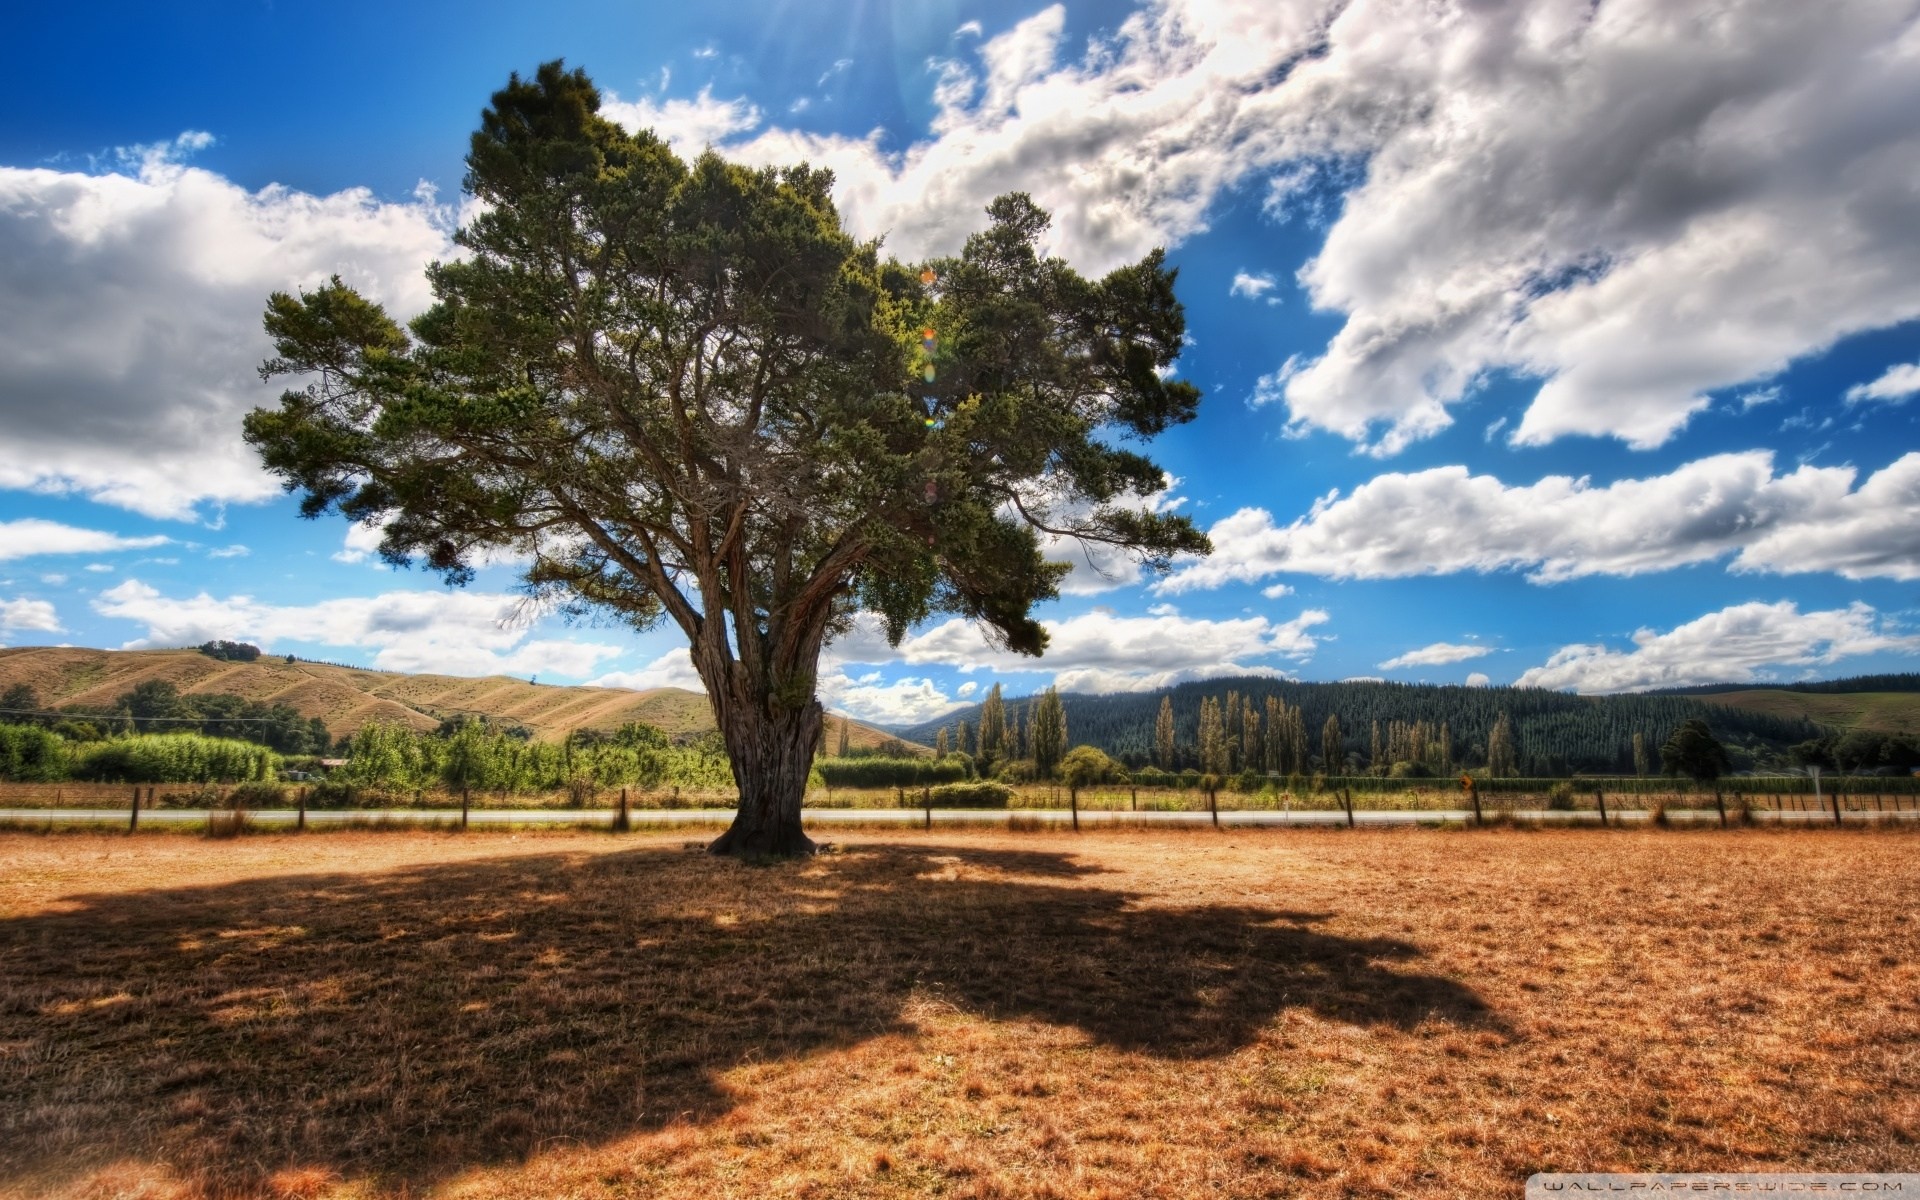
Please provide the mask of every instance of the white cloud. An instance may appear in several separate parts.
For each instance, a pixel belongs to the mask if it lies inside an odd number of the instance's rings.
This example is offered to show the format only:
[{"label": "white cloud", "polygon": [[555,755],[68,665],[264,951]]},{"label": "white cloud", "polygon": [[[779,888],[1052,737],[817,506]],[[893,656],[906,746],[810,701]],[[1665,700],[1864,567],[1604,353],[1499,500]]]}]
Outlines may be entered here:
[{"label": "white cloud", "polygon": [[[1276,286],[1277,281],[1271,273],[1250,274],[1244,271],[1237,271],[1230,285],[1230,296],[1259,299]],[[1270,298],[1269,303],[1278,303],[1278,297]]]},{"label": "white cloud", "polygon": [[148,150],[130,175],[0,167],[0,426],[0,487],[76,494],[153,516],[188,517],[198,501],[262,501],[280,490],[240,439],[241,415],[278,395],[254,373],[271,348],[260,326],[268,293],[318,284],[334,272],[406,318],[430,299],[422,267],[452,251],[444,230],[449,214],[424,193],[412,203],[383,203],[361,188],[318,197],[274,185],[252,193],[217,175],[176,161],[188,144]]},{"label": "white cloud", "polygon": [[[1059,585],[1063,595],[1092,595],[1138,584],[1144,575],[1141,564],[1127,551],[1107,544],[1041,534],[1040,543],[1043,557],[1051,562],[1064,563],[1073,568]],[[1171,476],[1163,476],[1165,485],[1162,491],[1146,497],[1126,493],[1112,502],[1112,507],[1156,514],[1173,513],[1186,503],[1186,498],[1173,492],[1181,480]],[[1085,510],[1063,507],[1051,515],[1062,524],[1081,518]]]},{"label": "white cloud", "polygon": [[704,693],[704,686],[691,662],[690,653],[686,648],[677,648],[662,655],[635,671],[605,673],[589,682],[595,686],[626,688],[638,690],[667,687]]},{"label": "white cloud", "polygon": [[28,631],[61,632],[63,628],[58,619],[54,605],[48,601],[17,598],[10,600],[0,600],[0,632]]},{"label": "white cloud", "polygon": [[103,563],[89,563],[83,569],[86,571],[94,573],[110,573],[116,569],[111,565]]},{"label": "white cloud", "polygon": [[970,697],[977,691],[979,686],[977,682],[973,681],[965,681],[956,690],[956,695],[963,699]]},{"label": "white cloud", "polygon": [[1465,685],[1471,687],[1487,687],[1491,685],[1491,678],[1483,672],[1472,672],[1466,677]]},{"label": "white cloud", "polygon": [[968,20],[955,29],[952,35],[955,39],[964,36],[983,37],[983,28],[981,22],[977,20]]},{"label": "white cloud", "polygon": [[1430,666],[1450,664],[1486,656],[1493,652],[1489,646],[1440,642],[1407,652],[1378,664],[1380,670],[1391,670],[1412,666]]},{"label": "white cloud", "polygon": [[1572,434],[1612,436],[1642,448],[1666,442],[1718,388],[1764,378],[1848,335],[1920,316],[1920,181],[1909,168],[1920,150],[1920,125],[1902,116],[1920,108],[1920,28],[1912,5],[1896,0],[1811,5],[1770,0],[1705,7],[1658,0],[1559,0],[1466,6],[1356,0],[1327,27],[1327,50],[1247,105],[1267,112],[1278,146],[1366,167],[1301,280],[1318,307],[1345,314],[1345,325],[1322,356],[1288,382],[1284,395],[1294,425],[1330,429],[1386,454],[1450,425],[1450,411],[1494,372],[1511,371],[1543,381],[1512,437],[1531,446]]},{"label": "white cloud", "polygon": [[1336,491],[1317,501],[1308,514],[1283,527],[1265,509],[1244,508],[1211,527],[1215,555],[1183,567],[1154,587],[1167,593],[1252,581],[1283,571],[1339,578],[1383,578],[1521,569],[1535,582],[1556,582],[1589,575],[1631,575],[1731,556],[1732,570],[1786,574],[1831,571],[1849,578],[1920,579],[1920,452],[1908,453],[1853,487],[1858,474],[1853,467],[1802,467],[1776,475],[1770,452],[1722,454],[1684,464],[1666,475],[1593,487],[1587,480],[1551,475],[1532,485],[1511,486],[1458,465],[1378,476],[1343,498]]},{"label": "white cloud", "polygon": [[1275,622],[1261,616],[1214,621],[1169,614],[1127,617],[1101,610],[1043,624],[1050,638],[1046,655],[1036,659],[991,647],[976,627],[958,618],[950,619],[904,639],[897,649],[887,647],[876,619],[862,616],[851,633],[827,647],[828,664],[900,662],[909,665],[943,665],[964,671],[989,670],[998,674],[1047,673],[1061,690],[1098,692],[1147,690],[1189,680],[1244,674],[1283,674],[1262,660],[1302,661],[1312,656],[1319,642],[1311,630],[1331,619],[1324,610],[1306,609],[1291,621]]},{"label": "white cloud", "polygon": [[1283,583],[1276,583],[1262,589],[1261,595],[1268,599],[1279,599],[1294,593],[1295,589],[1290,585]]},{"label": "white cloud", "polygon": [[1886,652],[1909,654],[1920,652],[1920,636],[1895,634],[1870,606],[1857,602],[1843,609],[1801,613],[1792,601],[1756,602],[1731,606],[1661,633],[1643,627],[1632,636],[1633,649],[1624,651],[1597,644],[1564,646],[1543,665],[1524,672],[1515,685],[1602,694],[1653,688],[1755,680],[1765,668],[1781,666],[1825,666],[1847,657]]},{"label": "white cloud", "polygon": [[236,543],[225,547],[212,549],[208,553],[208,557],[214,559],[236,558],[249,556],[251,552],[249,547]]},{"label": "white cloud", "polygon": [[565,640],[528,640],[532,625],[522,596],[461,591],[394,591],[371,597],[336,598],[307,605],[273,605],[242,594],[220,599],[205,592],[189,597],[168,597],[139,580],[128,580],[102,593],[92,604],[100,615],[144,624],[145,634],[126,643],[124,648],[189,645],[219,638],[251,641],[269,650],[278,641],[375,651],[371,665],[382,670],[477,675],[497,673],[581,677],[624,651],[615,645]]},{"label": "white cloud", "polygon": [[650,129],[683,158],[692,158],[710,146],[717,146],[738,135],[759,127],[763,118],[760,108],[743,99],[715,100],[708,86],[691,100],[677,98],[658,100],[644,97],[626,102],[608,92],[602,104],[601,115],[631,130]]},{"label": "white cloud", "polygon": [[935,719],[964,705],[943,692],[931,679],[907,677],[883,684],[876,673],[854,679],[839,671],[820,676],[819,695],[823,705],[869,723],[892,726],[912,725]]},{"label": "white cloud", "polygon": [[40,576],[40,581],[49,586],[62,586],[68,582],[68,576],[61,573],[47,573]]},{"label": "white cloud", "polygon": [[[365,524],[357,522],[350,524],[343,540],[343,548],[330,556],[335,561],[352,564],[367,562],[376,555],[385,533],[385,526],[381,524]],[[384,566],[376,561],[373,565]]]},{"label": "white cloud", "polygon": [[1885,373],[1873,381],[1850,387],[1845,394],[1846,401],[1851,404],[1867,401],[1903,402],[1916,393],[1920,393],[1920,363],[1892,365]]},{"label": "white cloud", "polygon": [[[36,518],[25,518],[12,521],[0,521],[0,561],[50,554],[102,553],[130,549],[141,549],[167,544],[171,539],[161,536],[125,537],[108,532],[78,528],[60,523]],[[0,448],[0,457],[6,453]]]}]

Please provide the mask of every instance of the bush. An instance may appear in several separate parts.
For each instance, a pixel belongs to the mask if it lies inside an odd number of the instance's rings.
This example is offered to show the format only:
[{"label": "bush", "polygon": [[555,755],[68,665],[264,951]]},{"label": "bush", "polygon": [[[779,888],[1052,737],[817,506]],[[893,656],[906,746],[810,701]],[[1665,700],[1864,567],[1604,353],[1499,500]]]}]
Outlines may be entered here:
[{"label": "bush", "polygon": [[1133,774],[1133,780],[1139,787],[1163,788],[1172,786],[1176,781],[1176,777],[1156,767],[1147,766]]},{"label": "bush", "polygon": [[969,777],[969,763],[963,756],[951,755],[944,758],[827,757],[817,760],[816,767],[824,784],[836,788],[887,788],[920,787],[961,782]]},{"label": "bush", "polygon": [[1559,781],[1550,786],[1547,792],[1547,808],[1556,811],[1572,811],[1575,806],[1575,795],[1573,785],[1570,781]]},{"label": "bush", "polygon": [[0,779],[11,781],[40,782],[56,782],[66,778],[68,767],[67,746],[62,738],[38,727],[6,724],[0,726]]},{"label": "bush", "polygon": [[1258,772],[1251,770],[1244,770],[1232,779],[1230,786],[1233,791],[1243,794],[1256,794],[1262,791],[1267,782],[1265,776]]},{"label": "bush", "polygon": [[284,785],[273,782],[248,782],[235,787],[226,795],[226,802],[229,807],[241,809],[250,808],[268,808],[285,806],[289,792]]},{"label": "bush", "polygon": [[999,783],[983,782],[951,783],[931,788],[930,805],[934,807],[957,808],[1006,808],[1013,795],[1013,789]]}]

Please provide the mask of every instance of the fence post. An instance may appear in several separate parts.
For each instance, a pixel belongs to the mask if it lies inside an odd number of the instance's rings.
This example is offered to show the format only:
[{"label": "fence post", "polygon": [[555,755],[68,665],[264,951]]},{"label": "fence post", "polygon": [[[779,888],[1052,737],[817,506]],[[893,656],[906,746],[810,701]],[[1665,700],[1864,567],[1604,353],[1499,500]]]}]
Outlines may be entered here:
[{"label": "fence post", "polygon": [[1137,786],[1130,787],[1130,811],[1137,811]]},{"label": "fence post", "polygon": [[136,785],[132,790],[132,800],[130,814],[129,833],[137,832],[140,808],[140,788]]},{"label": "fence post", "polygon": [[1723,829],[1728,826],[1728,818],[1723,796],[1721,789],[1716,784],[1715,791],[1716,806]]},{"label": "fence post", "polygon": [[630,828],[629,795],[629,789],[623,785],[620,795],[620,804],[615,825],[615,832],[627,832]]},{"label": "fence post", "polygon": [[462,789],[462,801],[460,823],[460,828],[463,832],[468,829],[470,802],[470,788],[463,784]]},{"label": "fence post", "polygon": [[1219,825],[1219,821],[1217,805],[1217,792],[1216,788],[1208,787],[1209,810],[1211,815],[1212,823],[1216,829]]},{"label": "fence post", "polygon": [[1353,802],[1350,788],[1343,788],[1343,796],[1350,829],[1355,827],[1355,816]]},{"label": "fence post", "polygon": [[304,785],[298,789],[297,800],[297,812],[296,831],[305,831],[307,820],[306,806],[307,800],[307,790]]},{"label": "fence post", "polygon": [[1836,787],[1832,794],[1832,805],[1835,823],[1837,827],[1843,825],[1840,795],[1839,789]]},{"label": "fence post", "polygon": [[1595,794],[1601,821],[1603,827],[1606,827],[1608,823],[1608,817],[1604,795],[1604,791],[1597,787]]},{"label": "fence post", "polygon": [[923,804],[926,830],[931,831],[931,797],[930,786],[924,786],[923,791]]},{"label": "fence post", "polygon": [[1075,832],[1079,831],[1077,796],[1078,792],[1077,785],[1071,784],[1069,786],[1072,827]]}]

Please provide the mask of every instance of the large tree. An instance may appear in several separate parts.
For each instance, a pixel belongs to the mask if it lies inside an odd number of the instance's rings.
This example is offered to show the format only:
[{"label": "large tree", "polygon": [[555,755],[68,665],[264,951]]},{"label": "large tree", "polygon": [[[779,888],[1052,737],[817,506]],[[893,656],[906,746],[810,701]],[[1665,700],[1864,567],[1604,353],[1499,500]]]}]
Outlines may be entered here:
[{"label": "large tree", "polygon": [[1042,556],[1042,535],[1122,546],[1154,570],[1209,545],[1191,523],[1136,502],[1164,488],[1162,470],[1130,445],[1195,415],[1198,389],[1169,375],[1184,337],[1184,316],[1161,252],[1092,280],[1039,250],[1048,217],[1023,195],[1000,197],[957,256],[903,265],[845,232],[830,196],[831,174],[804,166],[750,170],[708,153],[686,164],[650,132],[629,133],[598,114],[599,94],[584,74],[552,62],[494,94],[471,141],[466,182],[475,214],[456,236],[463,254],[428,271],[436,303],[405,329],[341,282],[270,299],[265,323],[278,351],[262,375],[303,377],[277,408],[249,414],[246,436],[313,517],[330,510],[384,527],[381,555],[392,563],[419,561],[462,584],[483,555],[518,558],[531,591],[569,612],[607,614],[642,630],[670,620],[687,636],[741,793],[736,819],[714,851],[779,855],[810,850],[799,812],[822,717],[815,684],[820,650],[862,610],[879,614],[893,640],[938,611],[965,616],[1010,650],[1040,655],[1048,639],[1032,613],[1068,569]]}]

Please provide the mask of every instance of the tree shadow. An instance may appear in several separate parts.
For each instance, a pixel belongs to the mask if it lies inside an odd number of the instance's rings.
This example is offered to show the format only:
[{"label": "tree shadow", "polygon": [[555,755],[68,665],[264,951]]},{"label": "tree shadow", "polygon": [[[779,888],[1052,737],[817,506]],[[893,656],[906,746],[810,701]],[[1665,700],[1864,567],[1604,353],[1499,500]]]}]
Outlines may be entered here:
[{"label": "tree shadow", "polygon": [[902,1015],[912,997],[934,995],[971,1013],[1076,1027],[1100,1043],[1159,1058],[1207,1058],[1247,1045],[1280,1010],[1297,1007],[1340,1021],[1408,1027],[1430,1020],[1501,1029],[1475,993],[1455,981],[1393,968],[1420,956],[1407,942],[1316,932],[1321,916],[1214,904],[1171,910],[1090,881],[1100,872],[1065,854],[890,845],[763,869],[662,849],[513,857],[370,874],[333,874],[74,897],[66,910],[0,921],[0,1177],[57,1181],[121,1156],[158,1160],[208,1193],[251,1192],[282,1168],[322,1168],[384,1188],[410,1188],[474,1165],[514,1160],[555,1139],[593,1143],[678,1120],[708,1120],[734,1103],[716,1077],[743,1062],[797,1057],[912,1028]]}]

